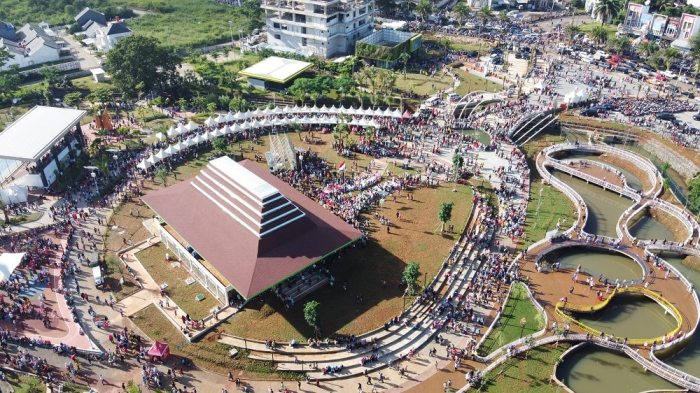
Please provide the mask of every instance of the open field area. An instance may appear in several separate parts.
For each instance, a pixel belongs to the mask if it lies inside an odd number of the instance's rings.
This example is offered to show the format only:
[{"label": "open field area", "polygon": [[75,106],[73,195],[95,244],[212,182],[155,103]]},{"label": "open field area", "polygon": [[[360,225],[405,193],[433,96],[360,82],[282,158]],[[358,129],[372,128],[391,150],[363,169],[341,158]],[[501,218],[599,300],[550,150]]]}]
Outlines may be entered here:
[{"label": "open field area", "polygon": [[478,391],[482,392],[501,393],[526,392],[541,393],[565,392],[565,390],[557,385],[549,382],[552,375],[554,367],[561,355],[569,347],[568,343],[555,346],[537,347],[527,352],[526,360],[523,359],[523,355],[510,359],[485,376],[483,383]]},{"label": "open field area", "polygon": [[541,330],[544,326],[544,321],[543,316],[529,299],[525,285],[521,283],[514,283],[500,318],[496,326],[491,332],[479,349],[482,356],[485,356],[501,347],[521,338]]},{"label": "open field area", "polygon": [[402,93],[407,94],[413,93],[422,96],[429,96],[439,91],[443,91],[453,85],[453,79],[448,75],[444,75],[439,72],[433,76],[412,72],[407,72],[405,76],[401,73],[397,76],[395,87]]},{"label": "open field area", "polygon": [[238,7],[227,6],[208,0],[92,0],[81,2],[58,0],[46,2],[19,0],[1,0],[0,5],[0,20],[6,20],[19,26],[27,22],[37,23],[41,21],[46,21],[54,25],[64,25],[73,23],[73,19],[85,5],[102,12],[116,10],[120,7],[137,10],[141,15],[128,21],[128,25],[135,33],[158,38],[163,44],[183,48],[189,48],[231,41],[231,34],[238,36],[240,30],[247,33],[257,26],[255,21],[244,15]]},{"label": "open field area", "polygon": [[455,92],[462,96],[472,91],[483,90],[490,92],[493,92],[502,90],[502,86],[489,80],[472,74],[460,68],[453,70],[460,77],[460,85],[456,88]]},{"label": "open field area", "polygon": [[527,213],[525,225],[526,236],[521,245],[523,249],[533,243],[541,239],[545,236],[546,232],[556,228],[558,222],[562,229],[567,229],[576,221],[576,212],[572,203],[564,194],[560,192],[550,185],[546,185],[539,180],[531,184],[531,200],[527,207]]}]

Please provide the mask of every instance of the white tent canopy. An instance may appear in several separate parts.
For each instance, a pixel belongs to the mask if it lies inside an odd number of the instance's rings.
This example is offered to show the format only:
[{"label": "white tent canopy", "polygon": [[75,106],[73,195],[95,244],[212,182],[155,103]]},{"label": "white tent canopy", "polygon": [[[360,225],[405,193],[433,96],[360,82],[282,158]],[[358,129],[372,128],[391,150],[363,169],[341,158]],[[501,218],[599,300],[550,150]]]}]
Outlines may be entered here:
[{"label": "white tent canopy", "polygon": [[8,280],[10,276],[19,265],[24,257],[25,253],[4,253],[0,255],[0,281]]},{"label": "white tent canopy", "polygon": [[27,201],[28,197],[28,190],[26,186],[14,185],[6,188],[0,189],[0,199],[4,204],[8,205],[18,203],[23,203]]}]

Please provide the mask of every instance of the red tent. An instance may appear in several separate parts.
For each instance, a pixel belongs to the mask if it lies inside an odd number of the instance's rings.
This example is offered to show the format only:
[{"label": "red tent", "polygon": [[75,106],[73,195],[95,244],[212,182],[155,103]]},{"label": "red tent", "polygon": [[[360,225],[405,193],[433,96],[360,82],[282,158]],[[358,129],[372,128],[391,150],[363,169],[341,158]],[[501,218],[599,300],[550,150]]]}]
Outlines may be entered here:
[{"label": "red tent", "polygon": [[151,347],[148,352],[149,357],[153,358],[158,357],[162,361],[166,360],[170,354],[169,345],[166,343],[155,341]]}]

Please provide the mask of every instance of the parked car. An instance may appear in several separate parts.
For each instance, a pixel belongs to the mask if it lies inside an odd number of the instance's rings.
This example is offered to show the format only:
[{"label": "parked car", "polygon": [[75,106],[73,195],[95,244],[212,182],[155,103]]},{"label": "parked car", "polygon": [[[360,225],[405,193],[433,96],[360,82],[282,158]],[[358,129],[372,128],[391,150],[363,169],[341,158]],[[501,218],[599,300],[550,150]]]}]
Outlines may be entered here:
[{"label": "parked car", "polygon": [[581,116],[590,117],[598,117],[598,116],[599,113],[597,109],[593,108],[589,108],[582,110],[580,113]]},{"label": "parked car", "polygon": [[699,121],[700,121],[700,112],[698,113],[696,113],[693,117],[694,120]]},{"label": "parked car", "polygon": [[672,113],[668,112],[659,112],[655,114],[656,118],[666,121],[671,121],[676,119],[674,115]]}]

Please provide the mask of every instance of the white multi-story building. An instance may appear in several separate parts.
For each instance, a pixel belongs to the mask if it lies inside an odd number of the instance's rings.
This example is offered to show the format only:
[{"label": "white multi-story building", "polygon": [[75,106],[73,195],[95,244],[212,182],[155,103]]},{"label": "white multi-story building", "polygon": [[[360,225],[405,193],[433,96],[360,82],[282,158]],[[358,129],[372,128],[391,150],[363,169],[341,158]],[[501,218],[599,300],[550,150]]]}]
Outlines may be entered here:
[{"label": "white multi-story building", "polygon": [[373,22],[374,0],[262,0],[262,7],[265,11],[266,17],[268,48],[275,50],[293,52],[305,55],[314,55],[326,58],[345,54],[352,51],[356,41],[370,34],[373,30]]}]

